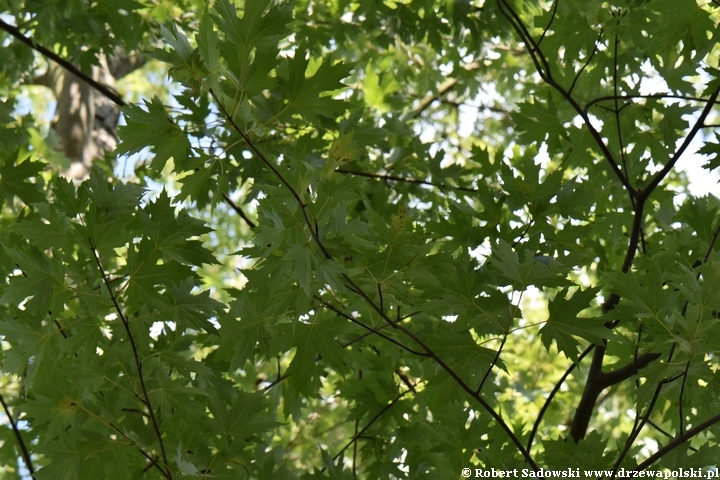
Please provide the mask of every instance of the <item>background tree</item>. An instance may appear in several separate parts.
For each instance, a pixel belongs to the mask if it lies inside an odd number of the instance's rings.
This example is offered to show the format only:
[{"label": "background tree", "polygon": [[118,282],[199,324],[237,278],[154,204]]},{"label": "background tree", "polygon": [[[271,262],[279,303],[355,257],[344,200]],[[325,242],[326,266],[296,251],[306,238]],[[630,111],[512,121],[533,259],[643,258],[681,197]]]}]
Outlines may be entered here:
[{"label": "background tree", "polygon": [[[1,462],[11,479],[20,461],[34,478],[458,478],[463,468],[604,469],[597,477],[614,477],[619,469],[708,468],[717,463],[720,414],[716,402],[720,303],[717,198],[692,198],[677,167],[698,147],[710,171],[718,167],[718,4],[687,0],[514,2],[352,1],[142,2],[9,2],[5,7],[0,146],[0,190],[3,194],[0,266],[7,279],[0,288],[1,398],[9,429],[0,430]],[[71,100],[89,102],[82,91],[126,102],[97,83],[96,71],[114,52],[139,52],[167,70],[171,92],[122,107],[121,142],[82,183],[64,179],[48,126],[16,108],[27,84],[54,61],[80,80]],[[134,175],[118,180],[111,167],[138,153]],[[74,160],[65,137],[58,144]],[[59,133],[79,125],[55,125]]]}]

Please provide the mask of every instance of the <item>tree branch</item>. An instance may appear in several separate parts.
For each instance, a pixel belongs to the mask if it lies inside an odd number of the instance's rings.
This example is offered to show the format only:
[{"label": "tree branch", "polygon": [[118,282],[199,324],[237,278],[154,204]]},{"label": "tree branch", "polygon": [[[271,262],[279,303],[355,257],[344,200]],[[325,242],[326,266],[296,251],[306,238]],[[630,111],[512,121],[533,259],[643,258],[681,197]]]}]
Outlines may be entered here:
[{"label": "tree branch", "polygon": [[118,93],[106,85],[102,84],[83,72],[66,60],[43,46],[38,44],[31,39],[23,35],[18,28],[5,22],[0,18],[0,28],[14,37],[21,42],[38,52],[45,57],[55,62],[71,73],[78,77],[119,106],[126,106],[127,104]]},{"label": "tree branch", "polygon": [[511,7],[506,0],[497,0],[500,11],[510,22],[524,43],[540,77],[563,97],[573,108],[580,117],[597,145],[614,172],[623,185],[633,197],[638,192],[633,188],[628,179],[622,171],[609,148],[604,142],[600,134],[592,125],[588,115],[567,90],[553,79],[549,64],[518,15]]},{"label": "tree branch", "polygon": [[344,169],[335,169],[336,172],[344,174],[349,174],[369,178],[404,182],[418,184],[426,185],[441,189],[451,189],[470,192],[478,192],[478,189],[467,187],[447,185],[448,184],[437,184],[428,181],[405,177],[396,176],[384,174],[380,174]]},{"label": "tree branch", "polygon": [[[342,277],[347,283],[347,287],[359,295],[369,307],[378,313],[383,320],[409,337],[429,355],[442,369],[446,371],[461,388],[474,399],[495,419],[511,440],[526,461],[536,472],[539,468],[512,430],[500,415],[487,402],[459,377],[457,373],[448,365],[431,349],[415,335],[403,326],[393,321],[362,289],[347,273],[342,273]],[[307,207],[297,191],[279,171],[273,163],[263,154],[249,137],[237,124],[211,88],[209,92],[216,103],[224,118],[231,126],[246,142],[251,149],[273,173],[291,194],[299,206],[305,224],[314,242],[329,261],[334,259],[318,235],[310,218]]]},{"label": "tree branch", "polygon": [[333,305],[326,302],[316,295],[315,298],[321,302],[325,307],[338,315],[367,330],[371,333],[377,335],[411,353],[415,355],[428,357],[429,355],[425,353],[416,351],[408,347],[386,335],[380,332],[380,331],[361,322],[349,315],[334,307]]},{"label": "tree branch", "polygon": [[581,353],[576,362],[574,362],[568,367],[563,375],[555,385],[553,389],[548,396],[545,401],[539,412],[529,436],[526,449],[529,453],[532,447],[533,441],[542,419],[550,405],[552,400],[559,390],[567,378],[583,359],[586,356],[595,348],[595,345],[590,345]]},{"label": "tree branch", "polygon": [[[679,95],[667,93],[658,93],[654,94],[635,94],[629,95],[607,96],[601,96],[589,102],[585,105],[584,111],[587,112],[590,107],[602,101],[612,101],[616,99],[620,100],[641,99],[677,99],[704,103],[709,101],[709,99],[684,95]],[[715,103],[718,103],[716,99]]]},{"label": "tree branch", "polygon": [[660,449],[646,460],[636,467],[631,470],[633,471],[639,471],[644,470],[668,453],[698,434],[720,421],[720,414],[709,419],[676,438],[665,446]]},{"label": "tree branch", "polygon": [[708,116],[720,94],[720,86],[718,86],[709,98],[698,119],[691,130],[686,136],[681,146],[676,151],[672,158],[667,163],[653,178],[649,184],[641,191],[641,196],[647,198],[672,169],[681,156],[689,146],[697,134],[703,126],[705,120]]},{"label": "tree branch", "polygon": [[[368,423],[363,429],[356,433],[353,437],[333,458],[333,460],[337,460],[344,452],[348,448],[356,442],[372,425],[378,419],[401,399],[407,394],[413,390],[408,389],[398,395],[387,405],[376,414]],[[320,471],[324,472],[326,468],[324,468]]]},{"label": "tree branch", "polygon": [[643,354],[636,359],[634,359],[627,364],[611,372],[603,373],[600,379],[601,384],[606,388],[613,386],[626,380],[634,376],[641,370],[660,357],[661,353],[654,353],[648,352]]},{"label": "tree branch", "polygon": [[223,193],[223,198],[228,205],[244,220],[250,229],[254,229],[257,226],[242,209],[239,205],[238,205],[225,193]]},{"label": "tree branch", "polygon": [[159,443],[161,454],[165,468],[164,474],[168,480],[172,480],[173,476],[171,472],[158,422],[155,416],[150,400],[144,380],[142,369],[142,365],[135,340],[130,329],[129,323],[122,311],[116,297],[111,288],[97,252],[91,239],[88,237],[89,246],[95,260],[99,272],[107,290],[114,307],[128,336],[137,370],[138,372],[138,378],[143,394],[145,404],[146,404],[152,425]]},{"label": "tree branch", "polygon": [[9,407],[4,400],[3,396],[0,393],[0,402],[9,421],[11,426],[11,428],[20,448],[23,459],[26,467],[30,473],[31,476],[34,480],[34,468],[30,453],[22,436],[15,420],[11,413]]}]

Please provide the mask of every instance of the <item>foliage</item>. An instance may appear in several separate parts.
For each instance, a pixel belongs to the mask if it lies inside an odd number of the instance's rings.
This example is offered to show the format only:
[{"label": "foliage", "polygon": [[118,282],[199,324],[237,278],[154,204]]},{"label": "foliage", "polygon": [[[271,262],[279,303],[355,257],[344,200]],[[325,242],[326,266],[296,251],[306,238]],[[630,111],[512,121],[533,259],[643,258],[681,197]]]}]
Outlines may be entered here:
[{"label": "foliage", "polygon": [[[553,1],[312,1],[181,1],[45,2],[11,0],[4,15],[33,40],[87,72],[103,50],[143,51],[166,68],[173,92],[124,107],[119,147],[82,182],[67,181],[47,162],[53,151],[29,142],[44,128],[40,119],[18,112],[16,99],[44,59],[8,34],[3,37],[0,116],[0,190],[2,194],[0,270],[1,397],[9,428],[0,430],[1,461],[10,476],[21,458],[35,478],[459,478],[462,468],[595,469],[610,471],[710,467],[717,463],[720,428],[718,359],[720,276],[718,199],[692,197],[678,165],[694,161],[693,149],[709,157],[708,170],[717,169],[720,5],[688,0]],[[141,160],[131,177],[117,179],[112,166],[134,154]]]}]

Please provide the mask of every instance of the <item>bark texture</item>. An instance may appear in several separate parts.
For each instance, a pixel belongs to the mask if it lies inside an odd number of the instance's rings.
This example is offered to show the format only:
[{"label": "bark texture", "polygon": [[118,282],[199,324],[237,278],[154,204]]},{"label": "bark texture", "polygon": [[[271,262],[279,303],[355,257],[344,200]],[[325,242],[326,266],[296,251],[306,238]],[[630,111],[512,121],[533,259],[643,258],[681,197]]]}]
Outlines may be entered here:
[{"label": "bark texture", "polygon": [[[60,139],[62,150],[71,161],[71,165],[64,173],[66,177],[79,180],[87,176],[94,160],[115,149],[117,142],[116,130],[120,111],[113,101],[103,95],[81,78],[51,60],[48,69],[35,79],[35,83],[50,88],[57,101],[54,119],[51,126]],[[101,56],[99,66],[94,66],[91,74],[92,79],[114,90],[116,81],[144,65],[144,59],[140,56],[130,56],[117,52],[108,58]]]}]

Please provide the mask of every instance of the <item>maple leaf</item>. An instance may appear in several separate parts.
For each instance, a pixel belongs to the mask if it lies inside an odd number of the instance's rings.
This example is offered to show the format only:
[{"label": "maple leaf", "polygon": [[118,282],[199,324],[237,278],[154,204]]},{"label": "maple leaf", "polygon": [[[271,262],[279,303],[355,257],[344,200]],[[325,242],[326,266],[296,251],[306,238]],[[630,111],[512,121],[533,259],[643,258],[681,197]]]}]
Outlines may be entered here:
[{"label": "maple leaf", "polygon": [[7,159],[0,167],[0,195],[11,203],[15,195],[27,204],[43,201],[44,197],[39,190],[39,185],[27,181],[32,178],[37,178],[39,174],[45,167],[44,163],[29,161],[17,162]]},{"label": "maple leaf", "polygon": [[597,318],[581,318],[576,315],[582,311],[588,308],[590,301],[594,299],[600,288],[588,288],[584,290],[576,290],[571,298],[566,298],[563,289],[559,291],[555,298],[549,303],[549,317],[545,324],[540,330],[543,344],[549,351],[553,339],[557,344],[558,349],[570,358],[577,361],[580,343],[573,337],[579,337],[599,345],[609,336],[611,331],[605,327],[603,319]]},{"label": "maple leaf", "polygon": [[279,77],[279,89],[284,95],[287,102],[286,114],[297,113],[316,125],[322,125],[318,116],[333,118],[343,112],[347,107],[343,101],[334,99],[331,94],[345,86],[339,81],[348,76],[354,65],[341,62],[333,64],[330,60],[324,60],[312,76],[305,77],[309,62],[303,49],[298,49],[293,58],[287,61],[287,73]]},{"label": "maple leaf", "polygon": [[155,96],[150,102],[144,101],[146,110],[134,104],[123,108],[126,124],[118,129],[118,134],[121,140],[116,151],[117,154],[130,154],[139,152],[147,147],[154,147],[155,155],[151,164],[151,168],[156,171],[162,170],[168,160],[172,158],[177,162],[183,162],[187,156],[190,146],[187,137],[180,127],[169,119],[162,102],[159,97]]}]

